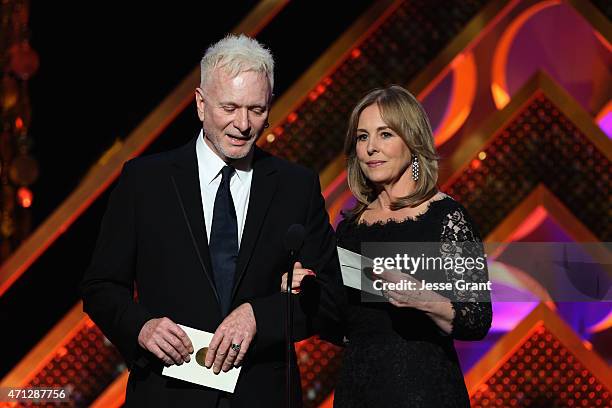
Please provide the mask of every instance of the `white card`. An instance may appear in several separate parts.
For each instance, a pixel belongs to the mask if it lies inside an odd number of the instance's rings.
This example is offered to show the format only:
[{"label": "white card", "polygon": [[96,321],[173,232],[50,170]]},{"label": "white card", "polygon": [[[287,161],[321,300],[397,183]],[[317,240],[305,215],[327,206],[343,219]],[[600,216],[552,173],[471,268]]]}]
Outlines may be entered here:
[{"label": "white card", "polygon": [[184,362],[181,366],[173,365],[168,367],[164,367],[162,371],[163,375],[228,392],[233,393],[240,373],[241,368],[234,367],[227,372],[221,371],[215,375],[212,368],[208,369],[198,364],[196,360],[196,353],[202,348],[208,346],[214,334],[188,327],[183,325],[179,325],[185,332],[191,341],[194,348],[194,353],[190,355],[190,362]]},{"label": "white card", "polygon": [[[364,257],[359,254],[341,247],[337,247],[343,282],[344,285],[362,291],[362,279],[368,279],[364,275],[362,278],[362,267],[373,267],[373,262],[371,258]],[[380,295],[380,291],[374,290],[372,285],[370,283],[363,288],[365,291],[373,294]]]}]

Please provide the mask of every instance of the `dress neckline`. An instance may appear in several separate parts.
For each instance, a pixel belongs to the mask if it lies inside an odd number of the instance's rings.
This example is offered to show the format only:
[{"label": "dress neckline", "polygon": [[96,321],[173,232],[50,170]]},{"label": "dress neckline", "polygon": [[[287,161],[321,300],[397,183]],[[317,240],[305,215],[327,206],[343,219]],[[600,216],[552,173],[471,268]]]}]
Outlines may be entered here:
[{"label": "dress neckline", "polygon": [[450,196],[444,193],[440,192],[441,196],[440,198],[430,200],[427,205],[422,212],[416,215],[412,216],[408,216],[402,219],[389,218],[386,220],[380,220],[373,222],[362,221],[358,220],[353,224],[357,227],[360,228],[383,227],[389,225],[402,225],[408,223],[421,221],[425,216],[429,214],[431,209],[432,205],[436,205],[441,202],[447,199],[453,200]]}]

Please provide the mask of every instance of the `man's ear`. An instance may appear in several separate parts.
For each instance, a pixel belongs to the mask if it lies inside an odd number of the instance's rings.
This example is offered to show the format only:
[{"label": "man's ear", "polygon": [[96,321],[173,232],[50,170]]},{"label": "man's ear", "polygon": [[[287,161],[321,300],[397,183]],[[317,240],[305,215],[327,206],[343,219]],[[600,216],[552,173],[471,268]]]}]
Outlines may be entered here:
[{"label": "man's ear", "polygon": [[203,90],[200,88],[196,88],[194,93],[195,95],[195,99],[198,117],[202,121],[204,120],[204,116],[205,100],[203,96],[204,94]]}]

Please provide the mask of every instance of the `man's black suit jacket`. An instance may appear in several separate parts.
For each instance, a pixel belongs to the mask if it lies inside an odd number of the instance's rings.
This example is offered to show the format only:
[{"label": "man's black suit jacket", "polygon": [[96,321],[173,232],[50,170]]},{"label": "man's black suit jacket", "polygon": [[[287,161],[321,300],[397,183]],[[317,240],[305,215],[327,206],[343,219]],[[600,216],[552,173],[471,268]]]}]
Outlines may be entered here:
[{"label": "man's black suit jacket", "polygon": [[[165,406],[214,407],[218,396],[216,390],[161,376],[162,362],[138,345],[137,336],[145,322],[152,318],[167,317],[179,324],[214,332],[222,320],[211,264],[205,229],[194,138],[190,143],[173,151],[135,159],[126,163],[108,204],[91,264],[81,284],[84,309],[123,355],[131,370],[125,399],[128,406],[157,407]],[[307,303],[302,295],[294,297],[294,340],[300,340],[312,335],[311,319],[314,315],[337,316],[334,298],[341,286],[334,234],[329,222],[316,173],[268,154],[255,147],[253,162],[253,173],[249,205],[238,257],[231,309],[247,302],[251,304],[256,318],[257,334],[246,358],[232,400],[232,407],[279,407],[285,405],[285,357],[284,328],[285,302],[280,290],[281,275],[290,267],[288,253],[282,244],[287,230],[292,224],[303,224],[307,233],[299,258],[304,266],[317,272],[318,289]],[[296,398],[301,399],[298,375],[293,385]]]}]

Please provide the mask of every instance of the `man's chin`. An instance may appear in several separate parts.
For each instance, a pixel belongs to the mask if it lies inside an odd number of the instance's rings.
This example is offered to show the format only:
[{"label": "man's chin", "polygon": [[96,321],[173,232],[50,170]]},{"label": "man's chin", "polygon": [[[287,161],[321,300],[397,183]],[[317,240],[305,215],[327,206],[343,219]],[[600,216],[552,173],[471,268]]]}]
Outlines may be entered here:
[{"label": "man's chin", "polygon": [[248,143],[242,146],[226,146],[223,150],[223,154],[228,158],[232,160],[238,160],[243,158],[247,156],[253,148],[254,143]]}]

